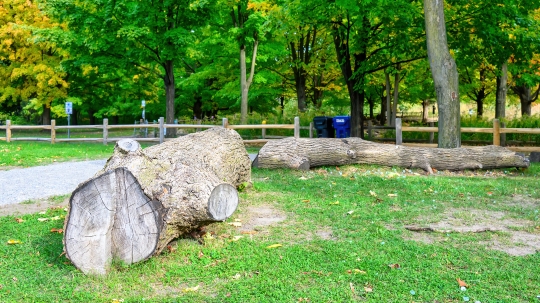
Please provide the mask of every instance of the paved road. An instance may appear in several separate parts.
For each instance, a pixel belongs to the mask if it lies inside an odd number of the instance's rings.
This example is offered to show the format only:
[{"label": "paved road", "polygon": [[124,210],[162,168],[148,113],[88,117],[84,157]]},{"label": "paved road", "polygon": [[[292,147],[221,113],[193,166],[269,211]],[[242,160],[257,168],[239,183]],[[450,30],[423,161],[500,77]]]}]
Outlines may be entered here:
[{"label": "paved road", "polygon": [[106,160],[94,160],[92,161],[70,162],[55,163],[51,165],[0,171],[0,206],[17,203],[29,200],[44,198],[52,196],[69,194],[81,183],[91,177],[104,166]]},{"label": "paved road", "polygon": [[[9,170],[5,171],[0,171],[0,206],[18,203],[28,200],[32,200],[45,198],[53,196],[70,194],[81,183],[92,177],[97,172],[104,167],[106,160],[94,160],[92,161],[70,162],[57,163],[51,165]],[[256,155],[250,153],[250,157],[252,162]]]}]

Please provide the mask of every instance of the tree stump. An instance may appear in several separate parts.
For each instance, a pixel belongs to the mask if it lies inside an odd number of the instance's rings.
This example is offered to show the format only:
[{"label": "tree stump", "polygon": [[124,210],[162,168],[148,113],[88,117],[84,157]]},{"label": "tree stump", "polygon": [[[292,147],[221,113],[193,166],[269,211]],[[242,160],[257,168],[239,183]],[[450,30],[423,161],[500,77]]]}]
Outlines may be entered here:
[{"label": "tree stump", "polygon": [[409,147],[398,145],[381,144],[350,137],[345,139],[323,138],[312,139],[302,138],[292,138],[270,141],[261,148],[257,157],[253,163],[253,167],[268,168],[287,168],[308,170],[312,167],[328,165],[371,164],[409,168],[420,168],[432,174],[434,169],[444,170],[487,169],[512,167],[525,168],[529,166],[528,159],[506,148],[498,146],[491,146],[447,149],[441,148],[429,148]]},{"label": "tree stump", "polygon": [[251,180],[251,162],[243,144],[242,138],[234,131],[222,128],[213,128],[206,131],[192,134],[142,150],[138,142],[130,139],[122,140],[117,143],[113,154],[102,170],[89,180],[81,184],[73,193],[70,199],[68,215],[65,222],[64,244],[66,255],[83,273],[106,274],[113,259],[129,264],[141,261],[161,252],[171,240],[210,223],[222,221],[231,216],[238,204],[237,186]]}]

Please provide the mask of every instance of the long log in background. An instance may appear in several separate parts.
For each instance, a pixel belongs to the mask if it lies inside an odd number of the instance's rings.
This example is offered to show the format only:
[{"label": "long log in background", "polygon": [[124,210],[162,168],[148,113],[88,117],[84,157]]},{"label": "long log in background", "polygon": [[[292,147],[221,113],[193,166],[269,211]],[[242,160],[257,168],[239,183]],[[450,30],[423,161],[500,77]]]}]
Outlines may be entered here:
[{"label": "long log in background", "polygon": [[270,141],[261,148],[253,166],[263,168],[276,168],[309,169],[313,167],[328,165],[365,164],[375,164],[389,166],[397,166],[407,168],[420,168],[433,174],[433,169],[442,170],[486,169],[512,167],[529,167],[529,162],[527,158],[503,147],[497,146],[490,146],[446,149],[438,148],[427,148],[409,147],[398,145],[381,144],[350,137],[342,139],[334,138],[318,138],[314,139],[300,138],[289,138],[281,140]]}]

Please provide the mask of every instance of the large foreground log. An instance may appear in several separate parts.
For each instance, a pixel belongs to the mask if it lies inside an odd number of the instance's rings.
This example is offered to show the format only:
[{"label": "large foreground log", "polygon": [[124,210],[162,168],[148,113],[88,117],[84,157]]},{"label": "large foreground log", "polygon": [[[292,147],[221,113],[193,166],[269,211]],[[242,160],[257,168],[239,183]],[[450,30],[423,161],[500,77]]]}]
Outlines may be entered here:
[{"label": "large foreground log", "polygon": [[253,165],[254,167],[269,168],[287,168],[308,170],[313,167],[329,165],[364,164],[375,164],[389,166],[398,166],[408,168],[420,168],[432,174],[434,169],[441,170],[486,169],[510,167],[529,167],[528,159],[504,147],[493,146],[445,149],[439,148],[421,148],[375,143],[356,138],[347,138],[343,139],[325,138],[310,139],[300,138],[286,138],[286,139],[270,141],[262,147]]},{"label": "large foreground log", "polygon": [[113,259],[129,264],[144,260],[162,251],[171,240],[210,223],[224,220],[231,216],[238,204],[237,186],[245,182],[250,182],[250,160],[240,136],[234,131],[221,128],[214,128],[203,132],[193,134],[142,150],[136,141],[127,139],[118,142],[112,156],[103,169],[96,176],[82,184],[74,191],[70,199],[68,216],[66,217],[64,243],[66,255],[83,273],[106,274]]}]

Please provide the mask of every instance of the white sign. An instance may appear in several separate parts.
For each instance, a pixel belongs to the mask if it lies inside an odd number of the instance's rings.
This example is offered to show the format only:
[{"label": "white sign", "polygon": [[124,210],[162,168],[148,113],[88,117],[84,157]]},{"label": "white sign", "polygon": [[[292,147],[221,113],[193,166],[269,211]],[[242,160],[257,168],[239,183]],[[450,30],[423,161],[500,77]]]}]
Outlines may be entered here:
[{"label": "white sign", "polygon": [[72,102],[66,102],[65,104],[65,108],[66,114],[71,115],[72,113]]},{"label": "white sign", "polygon": [[336,122],[339,123],[345,123],[345,119],[336,119]]},{"label": "white sign", "polygon": [[144,107],[145,107],[146,103],[145,100],[142,100],[141,102],[141,106]]}]

